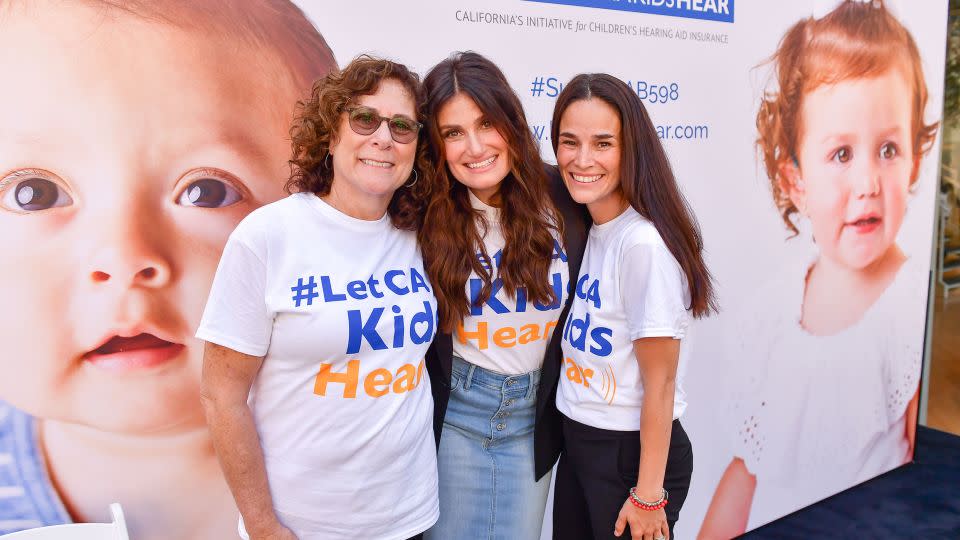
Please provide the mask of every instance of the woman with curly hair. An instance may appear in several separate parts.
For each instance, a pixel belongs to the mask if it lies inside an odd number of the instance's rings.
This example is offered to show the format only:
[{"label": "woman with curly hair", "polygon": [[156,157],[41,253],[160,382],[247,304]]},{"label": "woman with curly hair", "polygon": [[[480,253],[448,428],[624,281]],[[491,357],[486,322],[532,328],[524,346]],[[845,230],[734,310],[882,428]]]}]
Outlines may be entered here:
[{"label": "woman with curly hair", "polygon": [[217,454],[241,515],[240,530],[242,537],[261,539],[411,538],[431,526],[438,518],[436,457],[431,432],[432,403],[429,379],[424,376],[424,355],[435,333],[436,304],[414,236],[420,202],[430,190],[430,169],[419,133],[423,120],[420,79],[405,66],[363,55],[315,84],[292,129],[293,151],[290,197],[258,209],[240,223],[225,247],[197,336],[206,341],[201,392]]},{"label": "woman with curly hair", "polygon": [[498,67],[478,53],[456,53],[433,68],[424,80],[436,182],[420,234],[426,268],[438,299],[440,332],[428,358],[436,402],[435,431],[438,436],[441,515],[438,524],[425,535],[430,538],[538,539],[550,480],[549,473],[559,454],[559,425],[553,397],[560,371],[559,327],[568,305],[569,277],[576,275],[585,240],[586,213],[569,198],[555,170],[544,167],[520,102]]}]

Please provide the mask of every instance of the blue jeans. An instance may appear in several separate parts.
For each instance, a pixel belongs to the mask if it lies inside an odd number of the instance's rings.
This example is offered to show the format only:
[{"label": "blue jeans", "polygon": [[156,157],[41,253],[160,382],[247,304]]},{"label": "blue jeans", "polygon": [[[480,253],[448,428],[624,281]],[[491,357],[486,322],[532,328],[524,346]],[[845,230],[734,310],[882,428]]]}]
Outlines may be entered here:
[{"label": "blue jeans", "polygon": [[474,540],[535,540],[539,538],[551,474],[545,475],[539,482],[535,482],[533,436],[536,396],[540,370],[520,375],[507,376],[483,369],[454,356],[452,370],[451,390],[442,432],[438,458],[439,478],[440,518],[436,525],[425,533],[425,540],[469,539]]}]

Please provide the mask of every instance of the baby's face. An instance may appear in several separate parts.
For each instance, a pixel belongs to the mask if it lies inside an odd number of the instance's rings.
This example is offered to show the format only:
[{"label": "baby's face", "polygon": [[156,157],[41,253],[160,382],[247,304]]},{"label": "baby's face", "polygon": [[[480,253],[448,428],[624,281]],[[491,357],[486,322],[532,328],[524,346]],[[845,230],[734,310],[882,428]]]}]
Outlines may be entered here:
[{"label": "baby's face", "polygon": [[800,180],[795,180],[792,195],[795,204],[809,219],[821,254],[851,269],[864,269],[878,261],[893,248],[905,213],[910,183],[915,166],[911,120],[912,88],[899,70],[891,70],[879,77],[852,79],[834,84],[821,86],[805,96],[802,114],[803,131],[798,155]]},{"label": "baby's face", "polygon": [[85,8],[58,3],[55,8],[5,14],[0,33],[0,73],[8,74],[0,92],[0,219],[4,247],[0,269],[0,397],[38,417],[58,419],[125,433],[162,433],[203,425],[199,389],[202,343],[193,338],[224,243],[238,222],[253,209],[282,197],[289,149],[287,130],[296,95],[284,85],[267,79],[240,47],[127,17],[105,22]]}]

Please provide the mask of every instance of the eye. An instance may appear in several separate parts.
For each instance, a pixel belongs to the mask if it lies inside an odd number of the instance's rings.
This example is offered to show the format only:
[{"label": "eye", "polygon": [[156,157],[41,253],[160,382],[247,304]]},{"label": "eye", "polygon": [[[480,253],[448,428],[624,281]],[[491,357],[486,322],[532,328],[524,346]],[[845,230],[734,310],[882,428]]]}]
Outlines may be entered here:
[{"label": "eye", "polygon": [[612,146],[611,142],[605,141],[599,141],[597,144],[598,148],[608,148]]},{"label": "eye", "polygon": [[847,163],[851,159],[852,155],[851,148],[844,146],[839,148],[835,151],[831,157],[831,159],[836,161],[840,163]]},{"label": "eye", "polygon": [[491,121],[485,119],[480,122],[480,128],[485,129],[493,128],[493,125]]},{"label": "eye", "polygon": [[177,203],[183,206],[189,206],[205,208],[219,208],[229,206],[243,199],[243,195],[234,187],[225,181],[207,176],[203,176],[189,182],[177,199]]},{"label": "eye", "polygon": [[461,131],[458,129],[452,129],[443,133],[443,137],[447,139],[453,139],[458,137],[462,135]]},{"label": "eye", "polygon": [[34,212],[71,205],[73,201],[65,189],[58,183],[39,176],[40,171],[20,171],[9,176],[4,180],[3,184],[10,183],[9,187],[3,191],[0,203],[4,208],[17,212]]},{"label": "eye", "polygon": [[390,120],[391,131],[392,131],[398,134],[407,134],[414,130],[414,124],[412,120],[404,117],[395,117]]},{"label": "eye", "polygon": [[899,155],[899,151],[896,145],[893,143],[888,142],[883,144],[880,149],[879,154],[881,159],[889,160],[893,159]]},{"label": "eye", "polygon": [[354,123],[364,128],[369,129],[376,128],[379,122],[379,116],[370,109],[362,108],[354,110],[351,114],[351,118]]},{"label": "eye", "polygon": [[559,144],[562,146],[571,147],[571,148],[576,146],[577,144],[575,140],[569,139],[561,139]]}]

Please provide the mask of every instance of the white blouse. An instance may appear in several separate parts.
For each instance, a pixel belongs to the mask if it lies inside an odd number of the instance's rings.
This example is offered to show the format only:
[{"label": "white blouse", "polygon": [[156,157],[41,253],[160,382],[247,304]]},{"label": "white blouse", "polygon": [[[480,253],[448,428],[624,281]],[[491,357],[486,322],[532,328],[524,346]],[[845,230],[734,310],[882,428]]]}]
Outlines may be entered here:
[{"label": "white blouse", "polygon": [[748,527],[759,526],[899,466],[910,459],[905,429],[905,409],[919,387],[927,296],[927,275],[920,260],[909,258],[893,281],[856,324],[832,336],[810,335],[800,324],[806,276],[811,265],[802,265],[762,291],[736,335],[732,411],[735,451],[758,480]]}]

